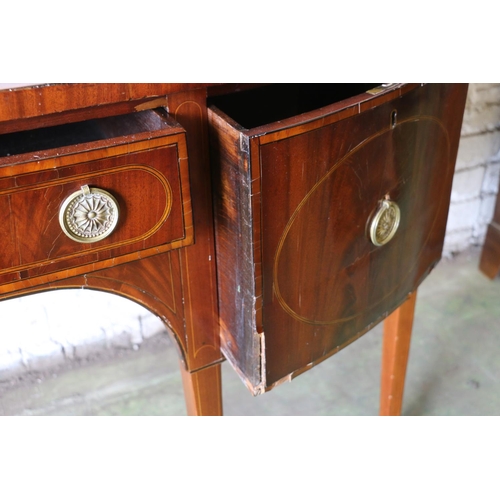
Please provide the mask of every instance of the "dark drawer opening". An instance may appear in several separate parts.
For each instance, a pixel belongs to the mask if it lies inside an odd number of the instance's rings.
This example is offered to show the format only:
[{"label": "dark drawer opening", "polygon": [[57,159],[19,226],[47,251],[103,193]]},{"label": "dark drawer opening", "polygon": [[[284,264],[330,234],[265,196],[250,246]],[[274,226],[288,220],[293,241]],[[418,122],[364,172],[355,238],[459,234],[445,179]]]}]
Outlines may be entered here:
[{"label": "dark drawer opening", "polygon": [[6,158],[16,155],[36,152],[71,146],[78,144],[110,139],[116,139],[122,136],[128,136],[145,132],[151,132],[163,129],[168,126],[161,110],[146,110],[141,112],[90,120],[0,135],[0,164],[5,163]]},{"label": "dark drawer opening", "polygon": [[214,105],[245,128],[250,129],[288,118],[332,104],[363,93],[380,85],[375,83],[347,84],[274,84],[221,96],[209,98],[209,105]]}]

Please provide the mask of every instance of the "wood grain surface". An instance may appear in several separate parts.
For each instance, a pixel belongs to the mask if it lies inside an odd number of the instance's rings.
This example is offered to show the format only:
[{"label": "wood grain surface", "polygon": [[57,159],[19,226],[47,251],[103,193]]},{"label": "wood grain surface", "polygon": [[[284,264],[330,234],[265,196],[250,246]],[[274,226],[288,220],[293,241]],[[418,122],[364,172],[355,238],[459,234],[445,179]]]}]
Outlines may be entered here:
[{"label": "wood grain surface", "polygon": [[14,131],[39,128],[59,124],[63,124],[100,117],[119,115],[148,108],[153,108],[165,105],[166,95],[189,90],[206,88],[207,84],[185,83],[109,83],[105,84],[93,83],[62,83],[58,84],[45,84],[9,89],[0,89],[0,134]]},{"label": "wood grain surface", "polygon": [[[350,343],[400,305],[435,265],[441,254],[466,89],[465,85],[426,85],[397,89],[370,108],[363,94],[363,109],[350,99],[323,109],[248,131],[215,107],[210,112],[213,149],[221,152],[213,159],[217,178],[217,250],[222,264],[218,267],[222,342],[224,352],[253,392],[259,393],[317,363]],[[400,226],[394,239],[385,246],[375,247],[367,236],[367,227],[380,200],[394,200],[402,210]]]},{"label": "wood grain surface", "polygon": [[[144,100],[145,87],[132,85],[130,97],[136,109],[132,115],[123,115],[125,102],[114,85],[100,87],[95,91],[100,95],[84,94],[85,86],[56,86],[43,90],[45,113],[38,113],[30,122],[21,108],[28,106],[38,89],[19,89],[15,100],[18,104],[0,125],[6,133],[0,136],[0,163],[0,196],[11,197],[15,193],[30,198],[17,204],[45,202],[34,216],[27,217],[21,208],[10,213],[0,230],[10,237],[9,251],[2,256],[4,286],[0,287],[1,299],[42,291],[69,288],[88,288],[114,293],[138,302],[160,317],[174,337],[185,370],[194,372],[223,360],[219,348],[212,204],[210,180],[206,109],[206,85],[193,84],[165,85],[164,90],[170,92],[160,100]],[[59,233],[56,214],[65,195],[86,182],[108,188],[123,205],[122,222],[107,240],[86,246],[67,240],[60,247],[49,246],[55,238],[45,240],[40,234]],[[170,188],[171,209],[155,232],[151,230],[166,213],[166,180]],[[220,378],[203,382],[203,372],[197,376],[202,387],[218,382],[213,391],[220,393]],[[58,188],[56,197],[48,208],[45,203],[49,189]],[[80,101],[69,103],[73,92],[82,92]],[[164,105],[162,110],[148,111],[148,106]],[[175,250],[188,245],[190,251]],[[196,224],[196,245],[194,241],[194,220]],[[82,117],[89,118],[83,125],[79,121]],[[28,231],[32,225],[40,232]],[[24,116],[15,120],[17,111]]]}]

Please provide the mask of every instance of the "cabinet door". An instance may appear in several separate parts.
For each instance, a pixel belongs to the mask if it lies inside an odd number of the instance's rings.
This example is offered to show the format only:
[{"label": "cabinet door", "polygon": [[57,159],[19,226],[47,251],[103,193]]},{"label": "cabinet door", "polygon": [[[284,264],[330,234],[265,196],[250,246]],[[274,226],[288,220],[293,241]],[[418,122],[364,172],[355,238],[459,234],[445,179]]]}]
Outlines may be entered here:
[{"label": "cabinet door", "polygon": [[[256,394],[309,368],[344,347],[367,331],[402,303],[437,263],[441,255],[466,89],[464,85],[426,85],[400,88],[386,93],[384,102],[361,95],[354,107],[352,99],[276,123],[264,128],[246,130],[215,108],[211,114],[214,143],[221,151],[216,167],[220,178],[217,214],[217,247],[224,264],[219,273],[223,349],[251,390]],[[234,277],[228,279],[232,267]]]}]

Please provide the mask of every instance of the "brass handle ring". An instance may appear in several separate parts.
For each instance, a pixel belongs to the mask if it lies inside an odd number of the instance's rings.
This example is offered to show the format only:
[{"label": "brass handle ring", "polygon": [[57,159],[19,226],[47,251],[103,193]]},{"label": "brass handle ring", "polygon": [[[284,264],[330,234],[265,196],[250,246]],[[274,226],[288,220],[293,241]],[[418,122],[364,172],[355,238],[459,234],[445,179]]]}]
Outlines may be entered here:
[{"label": "brass handle ring", "polygon": [[59,222],[62,229],[66,235],[74,241],[86,243],[91,243],[99,241],[110,235],[115,228],[118,221],[119,213],[119,207],[115,198],[109,192],[96,188],[90,188],[85,184],[80,190],[72,194],[66,199],[61,208],[59,214]]},{"label": "brass handle ring", "polygon": [[369,235],[370,239],[374,245],[379,246],[385,245],[387,243],[393,238],[399,226],[400,220],[400,210],[398,206],[395,202],[386,199],[379,202],[379,206],[369,225]]}]

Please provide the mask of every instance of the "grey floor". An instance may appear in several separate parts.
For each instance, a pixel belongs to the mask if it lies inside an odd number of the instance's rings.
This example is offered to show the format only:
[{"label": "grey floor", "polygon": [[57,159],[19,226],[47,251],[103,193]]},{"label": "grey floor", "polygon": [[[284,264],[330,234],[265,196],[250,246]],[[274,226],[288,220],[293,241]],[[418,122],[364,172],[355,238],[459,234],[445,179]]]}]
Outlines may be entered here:
[{"label": "grey floor", "polygon": [[[490,282],[478,270],[479,251],[472,250],[451,261],[442,261],[419,289],[416,314],[406,381],[403,415],[500,415],[500,278]],[[51,373],[36,374],[21,382],[4,383],[0,388],[0,415],[186,415],[176,352],[166,335],[143,344],[139,351],[128,351],[114,357],[99,359]],[[379,383],[382,331],[380,324],[356,342],[311,370],[263,395],[253,398],[227,363],[222,364],[224,415],[374,415],[378,413]]]}]

